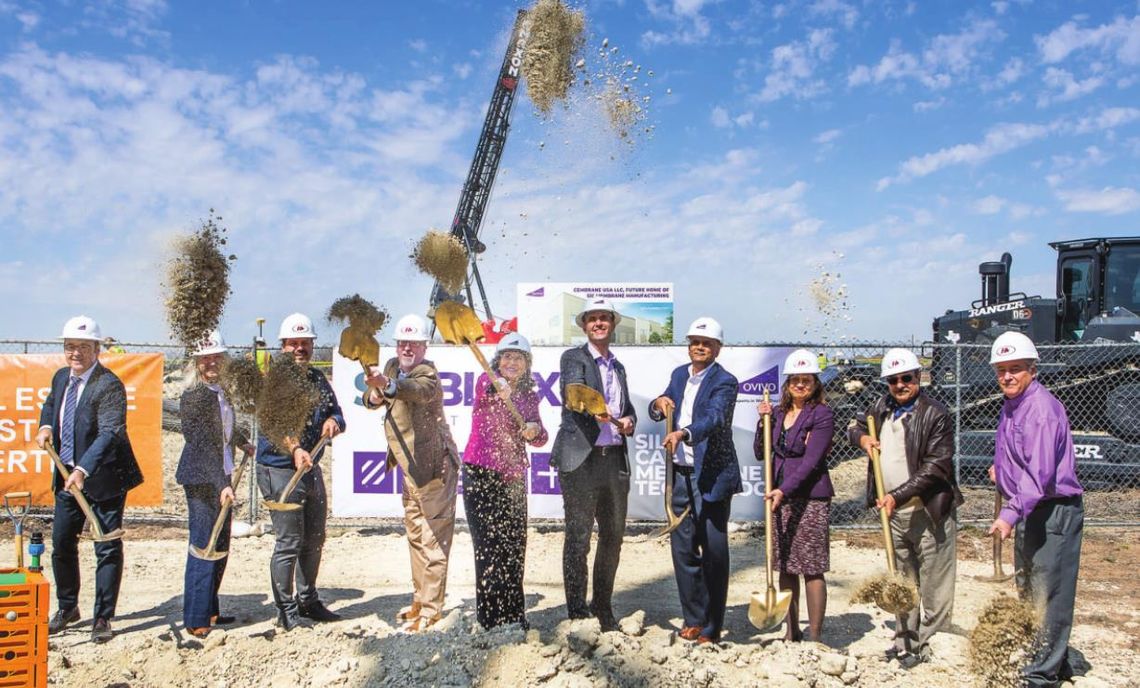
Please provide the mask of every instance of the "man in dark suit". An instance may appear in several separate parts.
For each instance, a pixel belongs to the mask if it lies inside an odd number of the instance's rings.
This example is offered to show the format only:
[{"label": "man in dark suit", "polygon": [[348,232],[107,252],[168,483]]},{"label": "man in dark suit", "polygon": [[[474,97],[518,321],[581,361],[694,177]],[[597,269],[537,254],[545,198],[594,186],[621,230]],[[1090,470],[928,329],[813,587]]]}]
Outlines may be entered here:
[{"label": "man in dark suit", "polygon": [[[565,512],[563,560],[564,585],[569,617],[573,619],[597,617],[603,630],[615,630],[617,626],[611,602],[626,520],[630,472],[625,439],[634,432],[636,414],[629,395],[625,369],[609,349],[621,316],[606,299],[591,299],[575,320],[587,335],[587,344],[564,351],[560,363],[560,382],[563,400],[568,383],[582,383],[600,392],[606,399],[608,413],[598,416],[576,413],[563,406],[561,424],[552,448],[551,463],[559,472]],[[599,530],[598,547],[594,563],[593,599],[590,605],[586,605],[587,559],[595,519]]]},{"label": "man in dark suit", "polygon": [[671,534],[672,555],[683,615],[682,638],[703,644],[718,641],[723,627],[729,578],[729,553],[727,531],[732,495],[742,491],[740,471],[732,436],[732,421],[738,389],[737,379],[716,362],[723,342],[723,331],[716,319],[701,317],[694,321],[687,334],[690,365],[681,365],[673,371],[668,388],[649,407],[650,418],[659,421],[670,415],[675,429],[664,438],[666,461],[674,462],[673,500],[670,508],[676,513],[690,513]]},{"label": "man in dark suit", "polygon": [[[55,578],[58,609],[49,621],[48,634],[56,633],[79,619],[78,600],[80,585],[78,538],[85,522],[84,514],[70,489],[78,489],[86,496],[105,533],[121,527],[127,492],[142,483],[143,478],[130,444],[126,429],[126,397],[124,385],[114,373],[98,363],[101,335],[98,323],[86,316],[76,316],[64,325],[62,337],[67,366],[55,373],[49,394],[43,405],[36,442],[42,449],[49,440],[57,448],[61,459],[71,470],[66,482],[58,471],[53,474],[54,508],[52,565]],[[100,644],[113,636],[109,621],[114,616],[123,569],[123,546],[121,540],[95,543],[96,564],[96,589],[92,640]]]}]

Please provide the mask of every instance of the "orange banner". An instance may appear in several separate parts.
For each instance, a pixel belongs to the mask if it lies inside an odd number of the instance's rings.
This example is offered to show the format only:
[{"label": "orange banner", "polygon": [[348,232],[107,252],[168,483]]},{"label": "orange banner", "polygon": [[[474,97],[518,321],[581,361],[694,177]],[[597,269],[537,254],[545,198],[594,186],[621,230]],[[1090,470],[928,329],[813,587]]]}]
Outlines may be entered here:
[{"label": "orange banner", "polygon": [[[0,354],[0,492],[31,491],[34,506],[52,505],[51,478],[54,467],[48,454],[35,444],[43,402],[49,394],[52,377],[56,370],[66,365],[62,352],[58,354]],[[144,483],[128,493],[127,506],[160,506],[163,498],[162,445],[161,433],[163,356],[157,353],[141,354],[102,354],[99,361],[123,380],[127,397],[127,424],[130,441],[144,477]]]}]

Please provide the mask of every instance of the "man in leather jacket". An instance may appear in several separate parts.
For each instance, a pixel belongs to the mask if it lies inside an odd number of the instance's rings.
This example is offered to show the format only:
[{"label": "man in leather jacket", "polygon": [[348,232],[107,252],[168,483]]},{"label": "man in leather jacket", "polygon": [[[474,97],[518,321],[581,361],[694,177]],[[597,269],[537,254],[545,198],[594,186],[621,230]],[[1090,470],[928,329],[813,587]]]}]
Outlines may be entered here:
[{"label": "man in leather jacket", "polygon": [[[876,499],[873,471],[868,461],[867,504],[885,510],[890,519],[898,570],[917,584],[921,605],[897,618],[894,644],[885,654],[909,669],[929,659],[929,638],[951,623],[956,572],[957,507],[963,500],[956,482],[953,460],[955,450],[952,419],[946,407],[923,392],[920,385],[921,365],[915,355],[907,349],[890,349],[882,358],[881,377],[888,385],[888,392],[875,402],[862,417],[852,420],[847,431],[850,443],[866,452],[879,447],[883,474],[884,498]],[[866,415],[874,416],[879,440],[873,440],[868,433]]]}]

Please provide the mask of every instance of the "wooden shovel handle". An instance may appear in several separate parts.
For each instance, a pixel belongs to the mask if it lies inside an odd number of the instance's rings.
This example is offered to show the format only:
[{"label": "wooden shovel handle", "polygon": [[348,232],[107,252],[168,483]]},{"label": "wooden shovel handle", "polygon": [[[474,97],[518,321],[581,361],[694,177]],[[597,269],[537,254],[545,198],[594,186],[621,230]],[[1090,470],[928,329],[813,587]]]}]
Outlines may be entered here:
[{"label": "wooden shovel handle", "polygon": [[[890,529],[889,517],[884,509],[879,508],[879,512],[884,541],[884,545],[887,555],[888,570],[892,574],[896,574],[896,563],[892,537]],[[882,500],[885,494],[882,474],[880,454],[878,448],[872,446],[869,452],[869,457],[871,461],[877,499]],[[876,423],[873,415],[867,415],[868,434],[872,441],[877,441]]]},{"label": "wooden shovel handle", "polygon": [[[287,498],[292,492],[303,476],[309,471],[311,467],[299,467],[295,472],[285,487],[278,501],[285,504]],[[328,443],[330,438],[326,436],[322,436],[317,444],[310,450],[309,455],[318,454]]]},{"label": "wooden shovel handle", "polygon": [[[482,352],[474,342],[468,342],[468,345],[475,357],[487,374],[491,384],[497,389],[496,377],[485,357]],[[508,409],[521,430],[526,428],[526,422],[511,399],[505,399]]]},{"label": "wooden shovel handle", "polygon": [[[104,533],[99,522],[85,497],[79,489],[73,486],[68,490],[73,495],[81,509],[90,523],[97,540],[103,537]],[[70,476],[70,472],[55,450],[50,438],[44,446],[64,480],[65,482]]]},{"label": "wooden shovel handle", "polygon": [[[774,590],[774,574],[772,562],[774,551],[773,529],[774,525],[772,502],[764,496],[765,512],[765,538],[766,580],[769,593]],[[772,421],[770,412],[762,415],[763,434],[764,486],[765,494],[773,489],[772,483],[774,478],[771,435]],[[770,404],[770,394],[765,388],[763,398],[764,402]]]}]

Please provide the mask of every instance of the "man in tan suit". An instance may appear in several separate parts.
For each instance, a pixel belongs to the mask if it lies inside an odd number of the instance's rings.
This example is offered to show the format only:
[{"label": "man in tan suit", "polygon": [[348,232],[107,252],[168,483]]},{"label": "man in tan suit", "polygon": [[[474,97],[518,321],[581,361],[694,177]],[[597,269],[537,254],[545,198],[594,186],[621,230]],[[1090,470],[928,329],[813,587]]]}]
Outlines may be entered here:
[{"label": "man in tan suit", "polygon": [[404,630],[415,633],[424,630],[439,620],[444,603],[449,552],[453,539],[459,463],[459,455],[443,412],[441,385],[434,364],[424,359],[429,338],[427,324],[420,316],[412,314],[399,319],[396,326],[397,356],[388,361],[381,372],[375,366],[365,380],[367,387],[362,400],[365,407],[371,409],[383,407],[387,409],[384,425],[388,448],[389,466],[398,463],[404,473],[403,501],[410,552],[414,591],[412,604],[400,611],[396,619],[406,623]]}]

